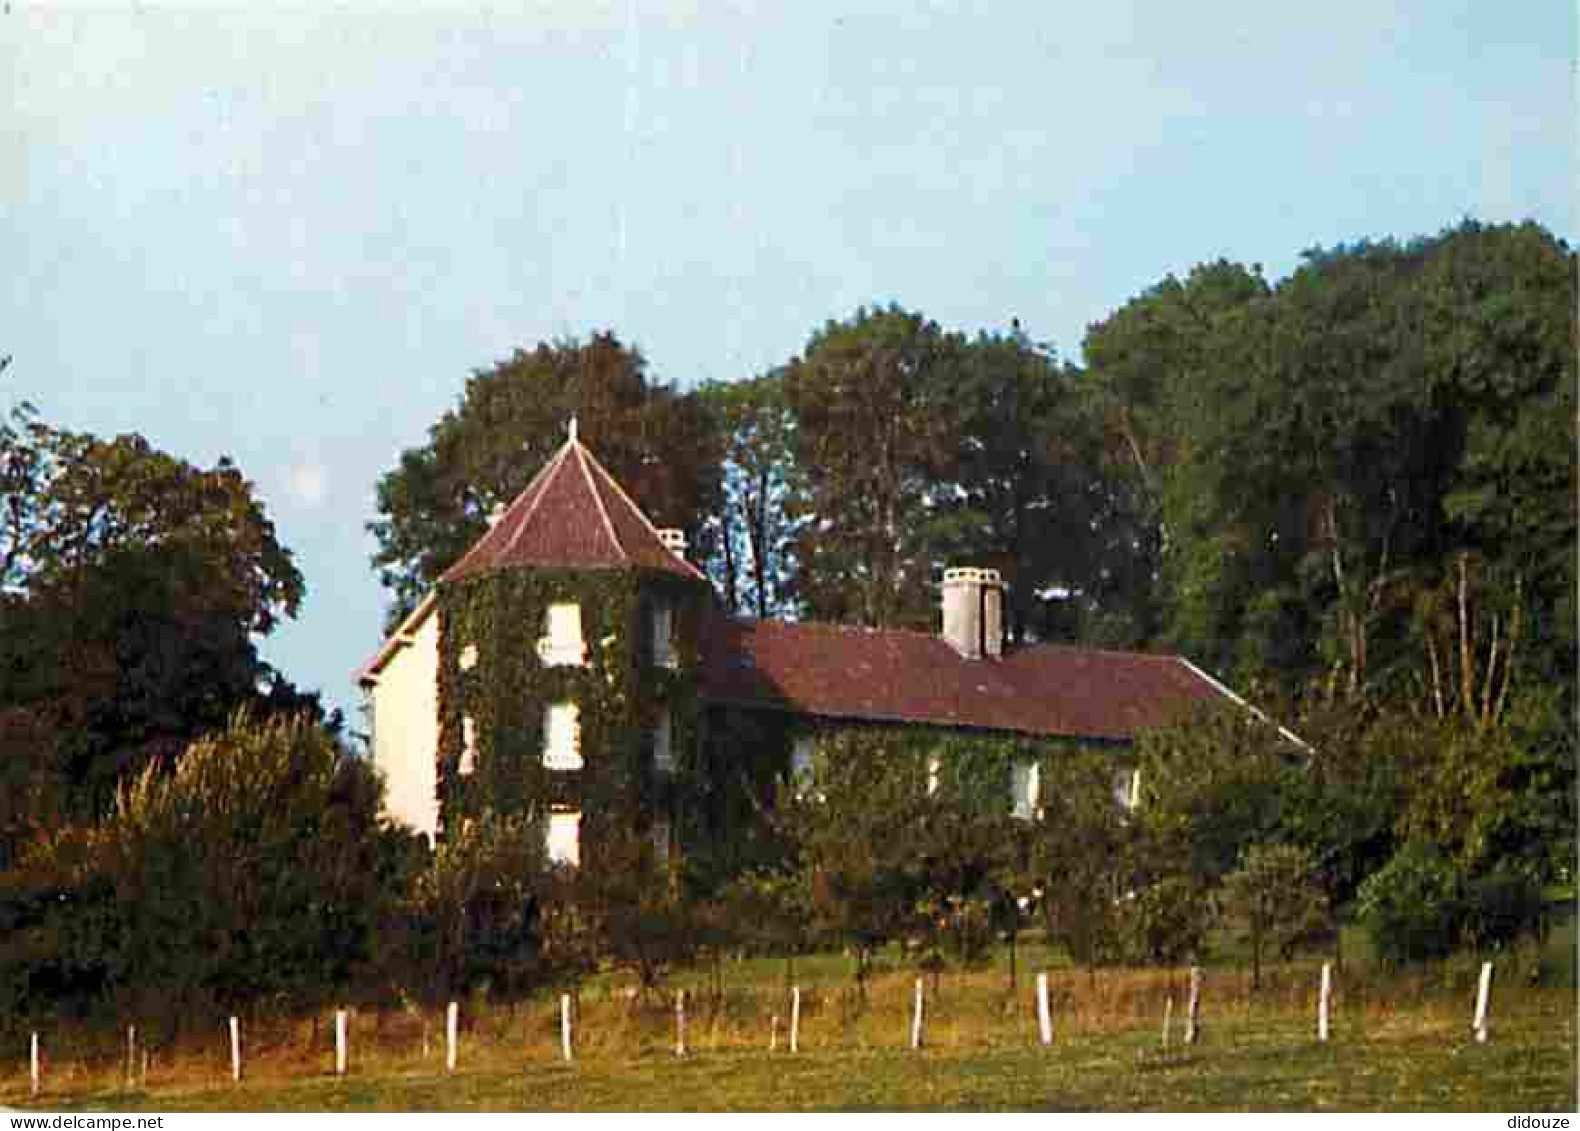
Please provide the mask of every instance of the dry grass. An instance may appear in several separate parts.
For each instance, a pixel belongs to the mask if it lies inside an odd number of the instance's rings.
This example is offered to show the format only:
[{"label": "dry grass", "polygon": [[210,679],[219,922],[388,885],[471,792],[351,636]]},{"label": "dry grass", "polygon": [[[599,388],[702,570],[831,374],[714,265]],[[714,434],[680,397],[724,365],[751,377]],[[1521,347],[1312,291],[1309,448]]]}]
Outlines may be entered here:
[{"label": "dry grass", "polygon": [[[455,1094],[443,1074],[443,1016],[393,1010],[354,1012],[351,1023],[351,1078],[333,1079],[333,1028],[328,1018],[249,1024],[244,1031],[247,1078],[239,1092],[230,1086],[228,1038],[222,1027],[150,1049],[146,1074],[126,1089],[124,1034],[52,1032],[45,1036],[47,1105],[285,1107],[433,1107],[424,1097]],[[1166,1002],[1172,997],[1176,1043],[1182,1028],[1188,974],[1183,970],[1105,970],[1091,974],[1066,968],[1049,972],[1057,1055],[1090,1059],[1093,1071],[1174,1072],[1183,1064],[1178,1046],[1166,1058],[1159,1047]],[[1411,1065],[1467,1043],[1474,980],[1454,967],[1385,976],[1353,964],[1336,979],[1334,1046],[1401,1061],[1394,1087],[1407,1086]],[[1014,1089],[1015,1059],[1038,1053],[1033,977],[1023,972],[1013,993],[1002,970],[926,978],[926,1061],[935,1073],[959,1072],[960,1081],[938,1083],[938,1103],[973,1103],[969,1082],[976,1074],[1006,1075],[1010,1107],[1035,1103]],[[777,965],[744,962],[728,969],[722,995],[710,996],[701,973],[672,982],[688,991],[688,1042],[694,1061],[734,1065],[732,1078],[745,1090],[702,1094],[698,1107],[779,1107],[767,1056],[773,1017],[778,1016],[778,1048],[787,1044],[789,1006]],[[617,1080],[638,1065],[662,1099],[675,1066],[674,998],[640,1000],[612,979],[584,989],[576,1017],[576,1072],[610,1081],[600,1101],[582,1095],[562,1106],[652,1107],[654,1096],[619,1093]],[[1318,962],[1276,965],[1253,994],[1248,972],[1209,968],[1203,984],[1203,1050],[1261,1050],[1271,1071],[1279,1071],[1276,1049],[1286,1047],[1324,1063],[1313,1038]],[[801,1047],[808,1058],[869,1057],[879,1073],[901,1070],[894,1057],[908,1055],[914,973],[893,971],[874,977],[864,997],[848,982],[812,965],[803,984]],[[558,997],[546,995],[514,1007],[462,1005],[460,1066],[477,1106],[563,1105],[495,1090],[486,1081],[519,1080],[523,1072],[560,1070]],[[1494,1040],[1572,1063],[1573,990],[1508,984],[1494,993]],[[910,1103],[904,1090],[884,1092],[881,1077],[864,1091],[822,1093],[823,1106]],[[27,1102],[25,1048],[0,1074],[0,1103]],[[1573,1093],[1545,1067],[1542,1095]],[[1066,1103],[1092,1103],[1072,1080]],[[1131,1094],[1139,1106],[1158,1104],[1144,1088]],[[1225,1095],[1204,1084],[1199,1101]]]}]

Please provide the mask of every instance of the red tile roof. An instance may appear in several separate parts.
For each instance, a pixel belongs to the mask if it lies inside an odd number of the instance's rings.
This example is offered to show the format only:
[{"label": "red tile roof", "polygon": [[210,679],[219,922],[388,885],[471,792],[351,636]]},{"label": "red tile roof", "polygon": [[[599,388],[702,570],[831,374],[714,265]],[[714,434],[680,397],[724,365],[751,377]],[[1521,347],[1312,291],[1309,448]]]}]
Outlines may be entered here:
[{"label": "red tile roof", "polygon": [[706,580],[694,566],[670,551],[648,519],[588,449],[572,437],[542,469],[483,537],[440,578],[445,583],[506,567],[645,568],[676,574],[697,581]]},{"label": "red tile roof", "polygon": [[1013,649],[1001,659],[967,660],[940,638],[917,632],[867,629],[818,624],[739,620],[715,613],[705,621],[702,652],[702,694],[709,703],[784,710],[838,719],[922,723],[1094,740],[1131,741],[1141,730],[1174,722],[1194,704],[1224,698],[1229,693],[1178,656],[1088,650],[1042,645]]}]

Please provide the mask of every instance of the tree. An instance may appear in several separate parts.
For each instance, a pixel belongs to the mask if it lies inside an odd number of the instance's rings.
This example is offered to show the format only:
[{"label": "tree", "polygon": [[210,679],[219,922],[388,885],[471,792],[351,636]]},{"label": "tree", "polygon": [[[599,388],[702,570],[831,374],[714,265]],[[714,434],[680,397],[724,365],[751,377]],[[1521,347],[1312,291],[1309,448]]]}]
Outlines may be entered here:
[{"label": "tree", "polygon": [[[40,789],[60,799],[65,813],[86,818],[107,811],[118,783],[155,760],[173,760],[193,737],[221,725],[239,705],[316,706],[258,659],[254,639],[296,612],[305,589],[301,577],[241,471],[225,459],[206,471],[156,449],[134,434],[109,440],[50,427],[24,405],[0,432],[0,472],[8,489],[0,513],[0,709],[16,732],[26,732],[33,768],[18,789]],[[0,857],[19,848],[20,827],[11,825]]]},{"label": "tree", "polygon": [[1027,850],[1026,888],[1039,891],[1038,904],[1048,939],[1065,947],[1073,962],[1093,968],[1119,957],[1122,945],[1122,897],[1133,884],[1129,873],[1135,827],[1115,797],[1115,780],[1121,769],[1110,755],[1104,751],[1073,750],[1042,760],[1040,782],[1041,814],[1024,828]]},{"label": "tree", "polygon": [[951,455],[938,464],[939,481],[929,492],[926,527],[929,552],[935,561],[998,567],[1009,586],[1005,625],[1011,641],[1075,636],[1080,627],[1060,612],[1084,605],[1095,607],[1110,587],[1099,560],[1099,519],[1105,500],[1097,475],[1102,436],[1078,392],[1078,376],[1070,366],[1060,364],[1047,346],[1037,346],[1020,333],[1008,336],[982,334],[959,348],[960,363],[950,392],[959,420]]},{"label": "tree", "polygon": [[403,452],[398,466],[381,478],[377,486],[378,519],[368,525],[379,546],[371,561],[393,597],[387,619],[391,627],[400,621],[453,563],[485,532],[491,511],[513,500],[564,441],[567,422],[575,417],[580,435],[656,524],[684,529],[703,557],[708,551],[699,541],[704,515],[718,511],[719,445],[698,398],[649,381],[645,359],[608,331],[584,341],[569,339],[521,351],[468,379],[461,402],[430,428],[427,444]]},{"label": "tree", "polygon": [[8,928],[1,962],[8,970],[17,1010],[36,1013],[52,1004],[115,1004],[176,1023],[274,998],[304,1009],[346,989],[368,959],[403,852],[404,834],[380,826],[381,785],[365,763],[344,753],[321,727],[305,718],[256,721],[239,714],[226,730],[194,742],[170,772],[151,765],[120,789],[114,810],[101,825],[69,824],[33,846],[19,868],[0,879],[0,913]]},{"label": "tree", "polygon": [[1231,922],[1237,922],[1251,948],[1253,965],[1252,990],[1259,989],[1263,955],[1274,951],[1286,957],[1294,945],[1326,925],[1327,917],[1326,898],[1316,878],[1316,864],[1306,851],[1296,846],[1281,844],[1252,845],[1243,851],[1238,868],[1223,878],[1218,901]]},{"label": "tree", "polygon": [[821,938],[847,945],[856,954],[855,979],[863,991],[873,955],[880,946],[920,926],[916,910],[926,888],[915,843],[929,808],[925,756],[907,746],[903,732],[843,730],[822,737],[811,768],[781,789],[776,822],[789,847],[788,868],[811,898],[813,928]]},{"label": "tree", "polygon": [[1206,891],[1236,866],[1243,849],[1276,838],[1287,817],[1290,779],[1301,774],[1302,751],[1280,734],[1276,726],[1250,714],[1237,704],[1206,709],[1177,725],[1144,735],[1139,748],[1140,799],[1134,813],[1138,879],[1182,875]]},{"label": "tree", "polygon": [[464,821],[404,878],[403,891],[380,932],[380,962],[388,979],[404,994],[432,1008],[463,994],[485,991],[504,997],[518,995],[552,975],[552,956],[544,941],[543,906],[555,888],[541,824],[526,816],[502,816],[488,810],[475,820]]},{"label": "tree", "polygon": [[793,418],[785,401],[783,375],[777,371],[748,381],[705,384],[699,394],[723,445],[721,506],[708,520],[709,542],[714,551],[709,570],[728,610],[764,618],[793,609],[797,575],[793,545],[800,523],[792,514],[804,505],[802,476],[795,463]]},{"label": "tree", "polygon": [[931,626],[934,614],[931,590],[933,563],[922,527],[939,469],[950,456],[958,430],[958,410],[952,392],[958,370],[958,340],[921,315],[892,307],[879,310],[860,309],[847,323],[830,322],[812,337],[803,353],[784,368],[785,391],[794,419],[794,452],[806,479],[808,518],[796,542],[804,605],[813,618],[879,626]]}]

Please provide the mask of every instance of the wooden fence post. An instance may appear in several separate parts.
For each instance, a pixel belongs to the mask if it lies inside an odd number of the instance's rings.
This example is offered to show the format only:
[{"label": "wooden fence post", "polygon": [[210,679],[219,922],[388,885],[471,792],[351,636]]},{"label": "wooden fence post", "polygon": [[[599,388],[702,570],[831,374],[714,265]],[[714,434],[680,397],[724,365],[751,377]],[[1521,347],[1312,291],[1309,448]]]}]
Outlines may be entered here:
[{"label": "wooden fence post", "polygon": [[687,1056],[686,1036],[685,991],[681,989],[676,992],[675,1010],[676,1014],[676,1057],[683,1057]]},{"label": "wooden fence post", "polygon": [[572,1030],[570,994],[564,993],[561,998],[561,1043],[563,1060],[569,1064],[572,1060]]},{"label": "wooden fence post", "polygon": [[1040,1041],[1043,1046],[1050,1046],[1052,1042],[1052,1024],[1048,985],[1048,977],[1045,971],[1037,974],[1036,994]]},{"label": "wooden fence post", "polygon": [[233,1083],[240,1083],[242,1072],[239,1019],[234,1015],[229,1018],[231,1072]]},{"label": "wooden fence post", "polygon": [[915,980],[913,1015],[911,1031],[911,1046],[912,1050],[918,1050],[922,1047],[923,1039],[924,996],[923,980],[919,977]]},{"label": "wooden fence post", "polygon": [[127,1029],[126,1054],[126,1087],[130,1089],[135,1086],[136,1074],[136,1032],[135,1025],[128,1025]]},{"label": "wooden fence post", "polygon": [[1473,1027],[1477,1043],[1486,1043],[1488,1039],[1488,1018],[1490,991],[1493,971],[1493,963],[1489,961],[1483,963],[1480,974]]},{"label": "wooden fence post", "polygon": [[34,1030],[31,1034],[30,1049],[30,1094],[34,1099],[39,1096],[41,1089],[41,1073],[39,1035]]},{"label": "wooden fence post", "polygon": [[348,1057],[347,1042],[347,1012],[344,1008],[336,1009],[335,1018],[335,1053],[336,1075],[341,1076],[346,1074]]},{"label": "wooden fence post", "polygon": [[452,1073],[456,1070],[458,1055],[458,1002],[451,1001],[447,1006],[446,1017],[446,1072]]},{"label": "wooden fence post", "polygon": [[1188,1046],[1196,1043],[1200,1034],[1199,1014],[1201,982],[1202,976],[1200,967],[1192,966],[1189,973],[1189,992],[1184,1044]]},{"label": "wooden fence post", "polygon": [[770,1044],[769,1050],[771,1054],[777,1050],[777,1046],[779,1023],[779,1015],[776,1013],[771,1015]]},{"label": "wooden fence post", "polygon": [[1327,962],[1322,964],[1319,997],[1318,1026],[1318,1038],[1320,1042],[1327,1042],[1329,1038],[1329,1015],[1332,984],[1332,964]]},{"label": "wooden fence post", "polygon": [[1172,994],[1166,997],[1165,1010],[1162,1031],[1162,1047],[1165,1052],[1169,1049],[1171,1030],[1173,1000]]},{"label": "wooden fence post", "polygon": [[789,1051],[793,1054],[798,1052],[800,1011],[801,1007],[801,988],[797,985],[792,988],[791,1017],[789,1039]]}]

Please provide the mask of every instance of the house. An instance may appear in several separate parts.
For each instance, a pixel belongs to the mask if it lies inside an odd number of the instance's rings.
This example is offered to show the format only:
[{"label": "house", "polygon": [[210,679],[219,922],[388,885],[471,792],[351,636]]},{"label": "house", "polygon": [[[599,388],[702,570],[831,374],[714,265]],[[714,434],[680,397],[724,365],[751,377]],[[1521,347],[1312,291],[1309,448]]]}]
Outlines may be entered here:
[{"label": "house", "polygon": [[1016,739],[1028,751],[1005,783],[1005,804],[1028,816],[1038,807],[1038,751],[1074,744],[1115,749],[1117,791],[1133,800],[1136,784],[1122,757],[1142,731],[1176,720],[1195,705],[1233,695],[1182,657],[1049,646],[1006,647],[1003,629],[1003,586],[996,571],[961,567],[945,571],[939,634],[729,617],[717,608],[707,579],[686,557],[682,533],[656,528],[574,432],[567,442],[357,673],[371,704],[373,757],[387,779],[389,813],[432,837],[485,808],[542,813],[551,856],[575,863],[609,824],[652,838],[656,850],[667,854],[682,836],[718,847],[746,833],[751,797],[810,757],[821,737],[848,727],[906,728],[917,740],[979,736]]}]

